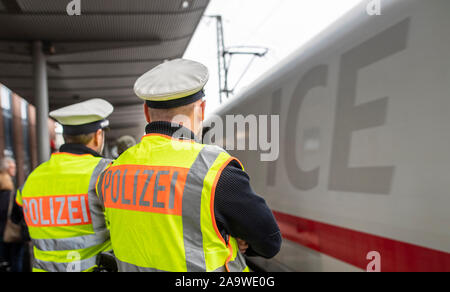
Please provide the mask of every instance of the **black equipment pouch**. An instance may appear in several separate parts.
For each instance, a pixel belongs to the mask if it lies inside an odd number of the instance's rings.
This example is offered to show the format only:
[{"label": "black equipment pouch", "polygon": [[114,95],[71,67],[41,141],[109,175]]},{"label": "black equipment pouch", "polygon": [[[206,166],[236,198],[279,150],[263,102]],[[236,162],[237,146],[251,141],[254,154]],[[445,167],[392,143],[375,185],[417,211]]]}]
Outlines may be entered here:
[{"label": "black equipment pouch", "polygon": [[118,268],[115,256],[112,252],[107,252],[103,253],[100,253],[97,257],[96,261],[97,267],[94,272],[118,272]]}]

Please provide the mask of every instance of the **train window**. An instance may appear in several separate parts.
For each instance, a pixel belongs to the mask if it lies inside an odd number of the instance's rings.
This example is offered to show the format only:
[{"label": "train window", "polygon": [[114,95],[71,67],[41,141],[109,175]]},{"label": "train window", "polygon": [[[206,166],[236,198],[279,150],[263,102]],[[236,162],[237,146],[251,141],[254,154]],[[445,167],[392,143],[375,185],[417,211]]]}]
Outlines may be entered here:
[{"label": "train window", "polygon": [[1,97],[1,105],[2,109],[9,110],[11,110],[11,92],[5,87],[0,85],[1,91],[0,93]]},{"label": "train window", "polygon": [[2,91],[0,92],[1,98],[1,103],[3,119],[3,128],[5,139],[5,145],[4,156],[15,157],[14,153],[13,130],[13,125],[12,104],[12,100],[11,91],[4,86],[0,86]]},{"label": "train window", "polygon": [[21,116],[22,120],[23,120],[27,121],[28,119],[28,102],[22,99],[21,102]]},{"label": "train window", "polygon": [[25,176],[28,176],[31,170],[31,155],[30,151],[31,151],[30,147],[29,128],[28,106],[28,102],[24,100],[21,100],[21,118],[22,130],[23,140],[24,162],[24,168]]}]

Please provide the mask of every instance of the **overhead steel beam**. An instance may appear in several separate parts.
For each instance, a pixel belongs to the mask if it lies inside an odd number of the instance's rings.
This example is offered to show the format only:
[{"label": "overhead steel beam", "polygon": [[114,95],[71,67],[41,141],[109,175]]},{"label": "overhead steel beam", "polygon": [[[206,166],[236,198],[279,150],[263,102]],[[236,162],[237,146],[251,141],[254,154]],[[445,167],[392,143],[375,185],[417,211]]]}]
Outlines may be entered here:
[{"label": "overhead steel beam", "polygon": [[[91,91],[98,91],[113,90],[128,89],[132,90],[134,83],[127,86],[119,86],[103,87],[83,88],[51,88],[49,89],[53,92],[72,92]],[[22,90],[26,91],[32,89],[28,87],[21,87],[17,86],[13,88],[16,90]]]},{"label": "overhead steel beam", "polygon": [[[49,76],[48,79],[52,81],[57,80],[57,81],[62,80],[66,81],[69,80],[76,80],[107,79],[111,79],[128,78],[132,78],[141,76],[143,74],[128,74],[126,75],[113,75],[105,76],[101,75],[97,76],[66,76],[68,77],[62,76]],[[20,80],[33,78],[33,76],[31,75],[0,75],[0,80],[14,79],[18,79]]]},{"label": "overhead steel beam", "polygon": [[[204,6],[193,9],[186,10],[160,11],[137,11],[133,12],[127,11],[83,11],[82,16],[87,16],[91,17],[100,16],[119,16],[123,15],[128,16],[142,16],[179,15],[183,15],[194,14],[205,10],[208,6]],[[28,11],[24,12],[19,5],[16,0],[0,0],[3,2],[4,6],[12,9],[7,11],[9,13],[1,12],[0,11],[0,15],[8,14],[9,15],[19,14],[23,14],[27,16],[40,16],[44,13],[41,11],[36,12]],[[66,10],[61,11],[45,11],[45,16],[67,16]],[[11,10],[13,9],[19,9],[17,10]]]}]

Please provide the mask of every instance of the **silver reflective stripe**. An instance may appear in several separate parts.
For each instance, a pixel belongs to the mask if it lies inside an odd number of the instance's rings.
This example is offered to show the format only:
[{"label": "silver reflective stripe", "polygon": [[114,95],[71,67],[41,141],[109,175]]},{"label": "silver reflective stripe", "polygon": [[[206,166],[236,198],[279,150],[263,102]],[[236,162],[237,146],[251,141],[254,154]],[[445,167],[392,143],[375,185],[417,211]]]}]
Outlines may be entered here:
[{"label": "silver reflective stripe", "polygon": [[119,272],[167,272],[165,271],[164,271],[152,268],[147,268],[141,267],[124,262],[123,262],[116,258],[117,263]]},{"label": "silver reflective stripe", "polygon": [[218,157],[224,150],[218,147],[206,145],[200,152],[198,156],[188,172],[183,195],[182,208],[182,213],[183,233],[187,271],[190,272],[206,272],[206,264],[203,245],[203,240],[201,228],[201,203],[204,180],[208,172]]},{"label": "silver reflective stripe", "polygon": [[217,269],[212,272],[216,273],[218,272],[222,273],[226,273],[227,271],[225,266],[222,266]]},{"label": "silver reflective stripe", "polygon": [[242,272],[247,266],[244,256],[238,251],[237,256],[234,261],[229,262],[228,265],[230,272]]},{"label": "silver reflective stripe", "polygon": [[96,246],[106,242],[110,239],[110,235],[108,230],[104,230],[91,235],[70,238],[58,239],[33,239],[32,242],[36,248],[42,251],[60,251],[75,250],[84,249]]},{"label": "silver reflective stripe", "polygon": [[91,215],[94,232],[99,232],[107,230],[103,210],[103,206],[99,198],[96,193],[96,185],[97,181],[101,174],[105,169],[112,161],[108,159],[102,159],[98,164],[94,170],[91,176],[88,192],[88,201],[90,213]]},{"label": "silver reflective stripe", "polygon": [[63,263],[53,262],[48,262],[36,259],[34,261],[33,268],[42,270],[50,272],[67,272],[72,271],[78,269],[79,272],[88,270],[96,266],[96,256],[76,262]]},{"label": "silver reflective stripe", "polygon": [[[118,265],[118,268],[119,272],[167,272],[165,271],[164,271],[152,268],[147,268],[141,267],[131,264],[121,261],[120,260],[116,258],[116,261]],[[214,272],[227,272],[225,266],[223,266],[213,271]],[[244,267],[239,271],[242,271],[246,268]]]},{"label": "silver reflective stripe", "polygon": [[[165,271],[164,271],[152,268],[147,268],[141,267],[121,261],[116,258],[117,263],[119,272],[167,272]],[[222,266],[212,272],[219,272],[223,273],[227,272],[226,267]],[[241,270],[235,270],[242,272],[245,268],[244,266]],[[230,266],[231,272],[235,271]]]}]

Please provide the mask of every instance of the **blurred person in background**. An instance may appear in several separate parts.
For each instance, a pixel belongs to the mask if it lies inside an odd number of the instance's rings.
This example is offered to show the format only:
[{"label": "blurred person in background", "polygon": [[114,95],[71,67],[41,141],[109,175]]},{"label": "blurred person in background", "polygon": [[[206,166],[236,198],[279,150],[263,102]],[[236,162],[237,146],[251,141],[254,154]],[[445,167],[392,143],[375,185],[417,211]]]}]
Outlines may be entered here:
[{"label": "blurred person in background", "polygon": [[19,240],[18,242],[5,242],[4,236],[9,216],[11,215],[13,206],[11,205],[14,201],[14,189],[15,189],[13,180],[16,175],[16,165],[15,160],[9,157],[6,157],[0,161],[0,270],[5,271],[22,272],[23,268],[24,244],[23,240]]},{"label": "blurred person in background", "polygon": [[10,198],[14,188],[12,177],[10,174],[11,172],[15,173],[15,163],[11,163],[11,161],[14,162],[11,158],[6,158],[0,161],[0,271],[7,271],[10,265],[9,260],[8,249],[8,245],[4,241],[3,236],[7,220]]},{"label": "blurred person in background", "polygon": [[127,136],[123,136],[118,139],[117,140],[117,152],[118,156],[119,156],[127,150],[137,144],[136,140],[131,136],[129,136],[125,135]]}]

